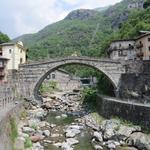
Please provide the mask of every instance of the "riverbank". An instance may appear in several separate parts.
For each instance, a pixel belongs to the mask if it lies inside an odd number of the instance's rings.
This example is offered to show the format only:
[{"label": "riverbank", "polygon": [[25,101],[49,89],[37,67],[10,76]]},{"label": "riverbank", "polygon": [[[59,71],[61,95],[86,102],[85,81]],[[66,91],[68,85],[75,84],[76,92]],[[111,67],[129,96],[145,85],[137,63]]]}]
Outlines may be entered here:
[{"label": "riverbank", "polygon": [[105,150],[109,149],[126,150],[130,150],[143,149],[150,150],[150,135],[143,132],[140,126],[135,126],[121,120],[112,118],[108,120],[102,117],[94,110],[90,110],[85,104],[83,106],[82,95],[79,93],[72,93],[56,92],[58,93],[50,94],[46,95],[43,99],[43,105],[41,106],[29,104],[26,115],[20,122],[18,126],[18,137],[16,141],[15,145],[17,149],[36,150],[62,150],[99,150],[103,149]]}]

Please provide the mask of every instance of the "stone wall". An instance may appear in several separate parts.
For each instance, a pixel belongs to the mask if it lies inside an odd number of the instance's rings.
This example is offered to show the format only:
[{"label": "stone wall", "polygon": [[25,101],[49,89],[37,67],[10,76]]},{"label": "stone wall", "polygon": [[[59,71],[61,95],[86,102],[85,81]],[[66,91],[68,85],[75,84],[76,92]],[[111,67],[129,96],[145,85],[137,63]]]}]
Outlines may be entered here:
[{"label": "stone wall", "polygon": [[126,73],[121,75],[119,87],[119,91],[118,96],[123,99],[133,99],[139,102],[146,103],[150,103],[150,66],[150,61],[142,61],[144,62],[138,61],[135,62],[131,61],[133,62],[128,62],[128,64],[126,64]]},{"label": "stone wall", "polygon": [[113,115],[114,117],[116,116],[130,121],[137,125],[143,125],[141,126],[145,127],[149,128],[150,124],[150,104],[149,106],[147,105],[137,103],[127,102],[114,98],[111,98],[98,95],[97,98],[97,109],[99,113],[103,116],[107,118],[111,118]]},{"label": "stone wall", "polygon": [[22,111],[24,110],[23,103],[21,103],[17,105],[8,112],[6,114],[0,121],[0,150],[13,150],[13,144],[11,138],[11,125],[10,127],[11,119],[12,119],[16,121],[16,124],[19,120],[19,117]]}]

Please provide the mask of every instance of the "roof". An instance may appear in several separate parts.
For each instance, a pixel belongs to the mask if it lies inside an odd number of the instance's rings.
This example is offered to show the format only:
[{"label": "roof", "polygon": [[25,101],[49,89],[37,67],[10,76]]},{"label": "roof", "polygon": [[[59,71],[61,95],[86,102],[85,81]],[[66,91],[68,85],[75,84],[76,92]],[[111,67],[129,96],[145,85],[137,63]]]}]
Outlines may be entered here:
[{"label": "roof", "polygon": [[0,46],[6,46],[11,45],[15,45],[17,43],[11,42],[6,42],[8,43],[4,43],[0,44]]},{"label": "roof", "polygon": [[8,42],[0,44],[0,46],[9,46],[18,45],[18,47],[20,47],[25,50],[29,50],[22,45],[24,44],[20,42],[22,41],[17,41],[19,42]]},{"label": "roof", "polygon": [[0,56],[0,61],[1,59],[6,60],[10,60],[8,58]]},{"label": "roof", "polygon": [[146,36],[149,36],[150,35],[150,31],[148,32],[147,33],[142,35],[138,37],[137,38],[136,40],[140,39]]},{"label": "roof", "polygon": [[127,41],[125,42],[131,41],[135,41],[135,39],[121,39],[117,40],[113,40],[112,43],[115,42],[120,42]]}]

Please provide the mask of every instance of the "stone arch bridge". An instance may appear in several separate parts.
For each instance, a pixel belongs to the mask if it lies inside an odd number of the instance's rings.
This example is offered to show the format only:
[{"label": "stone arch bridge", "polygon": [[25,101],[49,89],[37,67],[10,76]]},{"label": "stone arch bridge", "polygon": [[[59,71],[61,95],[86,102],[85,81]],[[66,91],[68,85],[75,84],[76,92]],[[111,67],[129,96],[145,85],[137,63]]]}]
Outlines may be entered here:
[{"label": "stone arch bridge", "polygon": [[21,90],[22,96],[27,97],[31,97],[35,99],[39,99],[40,98],[38,92],[41,84],[48,74],[60,67],[71,64],[79,64],[91,67],[98,70],[99,71],[106,75],[111,82],[115,89],[117,90],[119,86],[119,82],[120,80],[121,74],[125,73],[125,69],[120,61],[116,61],[105,59],[99,59],[84,57],[68,57],[66,58],[52,59],[48,61],[44,62],[32,63],[28,64],[20,65],[19,70],[15,76],[21,81],[22,81]]}]

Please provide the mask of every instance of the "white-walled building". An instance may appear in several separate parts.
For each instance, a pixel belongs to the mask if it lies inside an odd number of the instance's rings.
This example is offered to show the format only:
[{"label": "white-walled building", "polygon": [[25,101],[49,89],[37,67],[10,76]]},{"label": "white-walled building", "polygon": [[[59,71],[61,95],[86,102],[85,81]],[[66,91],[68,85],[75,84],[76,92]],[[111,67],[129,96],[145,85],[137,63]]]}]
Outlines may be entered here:
[{"label": "white-walled building", "polygon": [[144,32],[140,32],[141,34],[141,36],[140,36],[135,39],[116,40],[112,42],[107,50],[107,52],[109,56],[110,59],[117,60],[150,60],[150,31],[146,31]]},{"label": "white-walled building", "polygon": [[131,39],[132,40],[116,40],[111,43],[107,51],[108,54],[111,59],[118,60],[127,60],[134,59],[134,58],[136,54],[136,52],[134,48],[135,42],[135,41]]},{"label": "white-walled building", "polygon": [[7,69],[10,70],[18,70],[19,64],[22,64],[26,62],[26,53],[27,49],[24,47],[22,42],[20,41],[15,43],[13,42],[4,43],[0,44],[0,56],[1,56],[8,59]]}]

